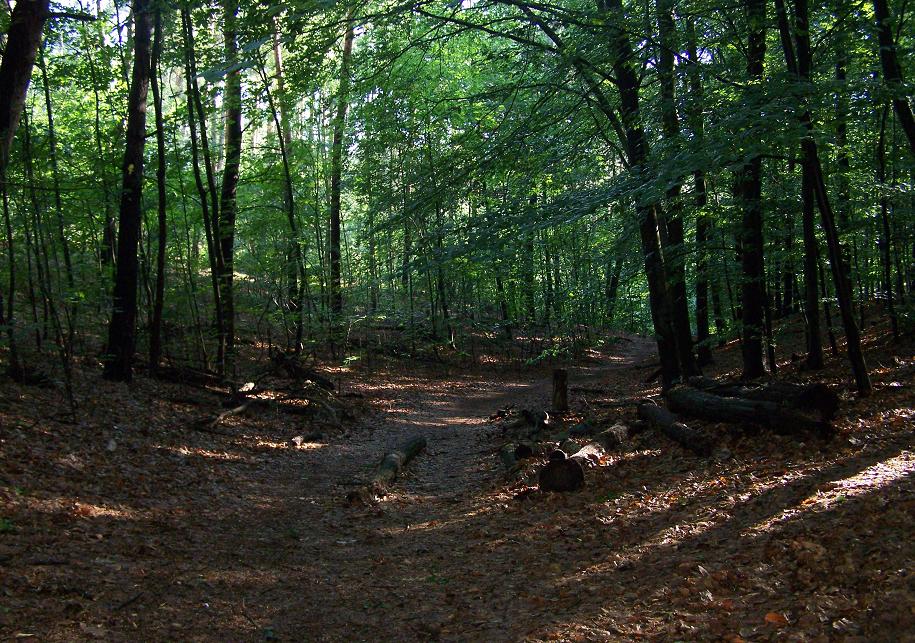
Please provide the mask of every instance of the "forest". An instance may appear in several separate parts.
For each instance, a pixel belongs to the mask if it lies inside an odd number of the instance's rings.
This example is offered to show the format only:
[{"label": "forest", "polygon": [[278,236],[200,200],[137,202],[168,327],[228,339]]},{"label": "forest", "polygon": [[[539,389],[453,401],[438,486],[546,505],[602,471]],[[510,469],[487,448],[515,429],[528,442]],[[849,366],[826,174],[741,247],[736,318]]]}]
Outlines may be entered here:
[{"label": "forest", "polygon": [[907,0],[600,0],[285,0],[12,0],[0,6],[0,638],[48,640],[643,640],[904,640],[915,635],[915,392],[915,10]]}]

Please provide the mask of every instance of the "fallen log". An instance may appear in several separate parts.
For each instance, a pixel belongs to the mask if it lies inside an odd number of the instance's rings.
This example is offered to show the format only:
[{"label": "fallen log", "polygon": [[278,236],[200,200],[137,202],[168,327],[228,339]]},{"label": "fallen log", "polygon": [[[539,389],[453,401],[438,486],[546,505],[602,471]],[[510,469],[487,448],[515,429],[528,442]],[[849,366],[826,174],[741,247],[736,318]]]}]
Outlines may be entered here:
[{"label": "fallen log", "polygon": [[824,437],[830,434],[832,430],[828,422],[822,419],[814,418],[793,408],[774,402],[736,397],[725,397],[706,392],[687,386],[675,386],[665,394],[668,405],[672,411],[693,417],[720,422],[743,422],[770,427],[778,433],[793,434],[808,432]]},{"label": "fallen log", "polygon": [[158,380],[174,383],[197,386],[198,387],[219,387],[223,385],[223,379],[217,374],[213,372],[200,370],[188,367],[169,365],[161,365],[150,371],[150,376]]},{"label": "fallen log", "polygon": [[307,380],[311,381],[323,388],[330,391],[334,390],[336,386],[331,380],[312,369],[301,365],[297,356],[293,355],[291,356],[281,352],[275,352],[271,357],[272,362],[277,370],[283,370],[289,378],[296,381]]},{"label": "fallen log", "polygon": [[712,445],[710,439],[702,432],[692,428],[681,422],[670,411],[647,400],[638,405],[638,411],[639,417],[685,448],[701,456],[709,456],[712,451]]},{"label": "fallen log", "polygon": [[741,398],[758,401],[766,401],[793,408],[799,411],[816,415],[822,420],[828,422],[834,418],[839,406],[839,398],[837,393],[824,383],[799,384],[790,382],[775,380],[767,382],[750,384],[721,382],[707,377],[693,377],[687,382],[693,387],[719,396]]},{"label": "fallen log", "polygon": [[347,493],[346,498],[347,502],[351,504],[366,501],[376,496],[396,480],[406,465],[425,448],[427,443],[424,437],[418,436],[411,439],[384,455],[366,484],[359,489]]},{"label": "fallen log", "polygon": [[376,468],[374,473],[369,484],[384,486],[394,482],[405,466],[426,447],[427,443],[424,437],[419,436],[412,438],[384,456]]},{"label": "fallen log", "polygon": [[192,428],[205,432],[228,435],[215,429],[226,419],[230,417],[243,414],[254,407],[265,404],[265,400],[254,399],[250,399],[233,408],[224,411],[213,416],[209,416],[199,419],[192,424]]}]

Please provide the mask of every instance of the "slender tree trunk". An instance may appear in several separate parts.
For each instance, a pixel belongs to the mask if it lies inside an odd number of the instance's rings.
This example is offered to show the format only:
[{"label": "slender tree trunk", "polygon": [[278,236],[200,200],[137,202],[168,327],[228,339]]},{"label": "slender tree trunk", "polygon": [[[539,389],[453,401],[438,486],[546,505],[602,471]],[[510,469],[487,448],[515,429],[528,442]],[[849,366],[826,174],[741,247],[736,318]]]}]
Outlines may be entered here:
[{"label": "slender tree trunk", "polygon": [[[682,214],[681,183],[682,179],[678,178],[666,193],[668,205],[665,221],[667,234],[665,248],[669,278],[674,327],[679,360],[683,375],[690,376],[700,374],[693,352],[684,263],[685,249],[685,238]],[[672,148],[676,151],[680,137],[680,125],[677,111],[674,72],[674,54],[681,49],[675,37],[672,0],[657,0],[657,16],[660,44],[658,55],[658,70],[661,86],[662,134]]]},{"label": "slender tree trunk", "polygon": [[[668,289],[668,280],[660,238],[661,221],[655,204],[637,199],[636,211],[649,290],[649,300],[662,370],[662,385],[667,388],[680,378],[681,371],[673,320],[674,316],[671,296]],[[598,7],[611,23],[609,30],[610,46],[620,103],[620,109],[625,136],[625,143],[631,171],[637,175],[647,170],[648,145],[641,120],[639,101],[639,80],[633,65],[633,52],[627,31],[618,23],[623,17],[622,0],[598,0]]]},{"label": "slender tree trunk", "polygon": [[163,36],[162,29],[162,9],[158,5],[155,10],[155,34],[153,43],[150,76],[150,83],[154,101],[157,153],[156,179],[157,183],[157,239],[156,278],[154,302],[149,344],[149,367],[151,371],[157,369],[161,356],[161,332],[164,301],[167,225],[166,176],[166,153],[164,123],[159,78],[159,62],[161,57]]},{"label": "slender tree trunk", "polygon": [[302,249],[302,240],[298,224],[289,150],[289,146],[292,139],[285,83],[282,50],[280,38],[279,23],[275,19],[273,33],[273,47],[274,61],[277,80],[277,95],[274,99],[264,72],[264,81],[269,105],[277,130],[283,167],[284,185],[284,204],[290,229],[289,290],[288,306],[295,316],[295,352],[301,351],[303,336],[303,295],[307,278],[307,267]]},{"label": "slender tree trunk", "polygon": [[[219,248],[218,217],[219,206],[216,192],[213,165],[210,157],[205,118],[199,88],[196,80],[197,76],[194,46],[193,20],[189,9],[181,8],[181,14],[184,33],[185,73],[188,115],[193,172],[199,197],[206,238],[214,302],[217,339],[217,349],[216,364],[221,366],[224,362],[225,345],[224,340],[225,335],[220,280],[222,272],[222,254]],[[201,152],[206,175],[206,185],[201,175],[200,164]],[[200,147],[198,148],[197,124],[200,128],[199,139]]]},{"label": "slender tree trunk", "polygon": [[807,351],[806,364],[807,369],[821,369],[824,365],[819,309],[820,303],[818,279],[819,249],[815,231],[815,208],[811,176],[808,163],[802,163],[802,208],[803,228],[806,336]]},{"label": "slender tree trunk", "polygon": [[220,370],[226,376],[234,375],[235,329],[234,256],[237,199],[242,141],[242,109],[241,72],[238,68],[238,45],[237,40],[238,0],[224,0],[224,40],[225,62],[229,70],[226,75],[224,91],[225,131],[224,153],[225,157],[220,195],[219,220],[219,246],[222,262],[220,292],[223,310],[225,358]]},{"label": "slender tree trunk", "polygon": [[340,73],[340,82],[337,99],[337,108],[333,128],[333,136],[331,154],[331,192],[330,215],[330,270],[331,310],[334,318],[333,325],[338,324],[343,305],[341,287],[341,201],[344,130],[349,97],[350,75],[354,30],[351,11],[347,16],[347,25],[344,37]]},{"label": "slender tree trunk", "polygon": [[883,267],[883,276],[886,301],[886,308],[889,315],[894,339],[899,337],[898,321],[895,310],[892,277],[891,243],[892,237],[889,214],[888,199],[886,195],[886,125],[889,110],[887,105],[882,111],[877,151],[878,169],[878,180],[880,193],[879,197],[882,228],[882,238],[879,243]]},{"label": "slender tree trunk", "polygon": [[[861,347],[860,334],[855,321],[851,289],[831,205],[829,199],[814,137],[812,117],[805,96],[802,96],[799,119],[807,134],[802,141],[802,149],[805,164],[809,169],[815,199],[821,215],[821,223],[825,233],[831,268],[847,343],[848,354],[859,395],[866,396],[871,393],[872,387]],[[787,67],[790,74],[806,85],[809,84],[811,60],[807,0],[796,0],[795,6],[797,57],[793,46],[788,19],[784,6],[784,0],[775,0],[780,33]]]},{"label": "slender tree trunk", "polygon": [[[705,210],[708,200],[705,171],[700,168],[693,172],[694,186],[694,202],[696,210],[696,224],[695,233],[696,245],[695,310],[697,334],[697,365],[701,367],[713,363],[710,343],[709,318],[709,256],[707,246],[710,240],[711,220]],[[694,19],[688,16],[685,21],[686,27],[686,46],[689,63],[688,72],[689,90],[690,96],[688,102],[689,123],[697,144],[701,146],[704,140],[704,120],[703,115],[704,91],[699,69],[700,62],[697,52]]]},{"label": "slender tree trunk", "polygon": [[[57,229],[57,239],[63,255],[67,284],[71,292],[75,287],[75,281],[70,250],[65,227],[61,194],[56,132],[52,99],[44,56],[44,47],[39,47],[38,61],[41,72],[48,128],[48,148],[52,177],[52,188],[54,200]],[[72,296],[72,292],[67,297],[68,301]]]},{"label": "slender tree trunk", "polygon": [[104,374],[107,380],[130,382],[132,378],[132,369],[136,338],[137,290],[138,265],[137,254],[141,221],[141,203],[147,99],[149,83],[152,16],[149,9],[149,0],[133,0],[134,30],[134,61],[128,105],[126,148],[122,169],[122,191],[119,220],[118,253],[113,296],[113,310],[109,328]]},{"label": "slender tree trunk", "polygon": [[[765,279],[763,226],[763,216],[761,199],[762,183],[762,159],[757,156],[748,161],[738,172],[735,183],[742,207],[741,258],[743,281],[741,286],[743,379],[753,379],[765,374],[762,339],[764,331]],[[765,39],[766,0],[746,0],[745,4],[749,35],[747,54],[747,74],[749,79],[757,84],[762,80],[766,46]],[[748,87],[747,92],[748,103],[760,89],[756,87]]]}]

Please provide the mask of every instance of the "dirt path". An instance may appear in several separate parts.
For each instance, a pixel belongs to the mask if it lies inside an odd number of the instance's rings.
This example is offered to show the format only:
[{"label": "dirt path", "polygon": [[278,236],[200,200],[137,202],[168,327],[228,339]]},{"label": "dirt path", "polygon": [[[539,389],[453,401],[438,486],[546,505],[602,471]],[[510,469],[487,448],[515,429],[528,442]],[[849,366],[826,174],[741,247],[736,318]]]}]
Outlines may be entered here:
[{"label": "dirt path", "polygon": [[[287,635],[320,623],[314,638],[369,640],[422,639],[446,634],[463,639],[491,640],[504,638],[525,624],[507,622],[499,607],[504,569],[512,567],[512,554],[508,549],[490,574],[483,574],[484,583],[466,583],[465,573],[477,573],[500,552],[492,543],[513,537],[511,533],[497,533],[491,512],[499,506],[493,492],[501,472],[493,449],[497,445],[487,424],[488,415],[510,404],[540,408],[548,407],[551,384],[549,377],[509,379],[468,375],[442,379],[421,375],[378,378],[358,385],[359,390],[386,409],[370,432],[357,433],[346,443],[309,452],[314,456],[302,463],[308,495],[305,515],[298,518],[307,561],[292,556],[312,587],[302,604],[280,606],[270,620]],[[429,446],[381,505],[366,509],[339,509],[340,481],[357,478],[388,448],[417,433],[427,437]],[[585,365],[571,369],[570,386],[597,383],[603,375],[631,367],[653,353],[652,344],[636,337],[615,347],[611,355],[594,353]],[[466,608],[483,607],[474,623],[466,623]]]}]

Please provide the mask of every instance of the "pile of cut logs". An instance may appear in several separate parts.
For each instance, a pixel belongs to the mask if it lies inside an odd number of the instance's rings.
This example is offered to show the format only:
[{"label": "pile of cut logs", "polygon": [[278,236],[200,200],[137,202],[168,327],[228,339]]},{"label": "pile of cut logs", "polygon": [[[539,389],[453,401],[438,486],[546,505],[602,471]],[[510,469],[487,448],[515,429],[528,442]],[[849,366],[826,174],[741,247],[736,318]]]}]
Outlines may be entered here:
[{"label": "pile of cut logs", "polygon": [[[583,422],[565,432],[548,412],[527,410],[515,411],[504,410],[490,419],[501,420],[502,432],[507,441],[499,450],[499,457],[509,477],[517,478],[522,471],[524,459],[547,458],[537,475],[539,488],[544,491],[573,491],[583,487],[585,470],[605,461],[609,452],[618,449],[639,430],[649,426],[698,455],[710,456],[714,449],[714,440],[706,431],[691,426],[679,416],[715,422],[762,426],[780,434],[803,436],[830,437],[833,430],[831,425],[840,404],[836,391],[821,383],[801,384],[779,381],[756,383],[730,383],[698,376],[670,389],[663,396],[666,407],[653,400],[636,400],[639,421],[632,426],[617,424],[601,431]],[[554,378],[553,403],[560,401],[564,411],[568,406],[564,389],[568,382],[564,372]]]}]

